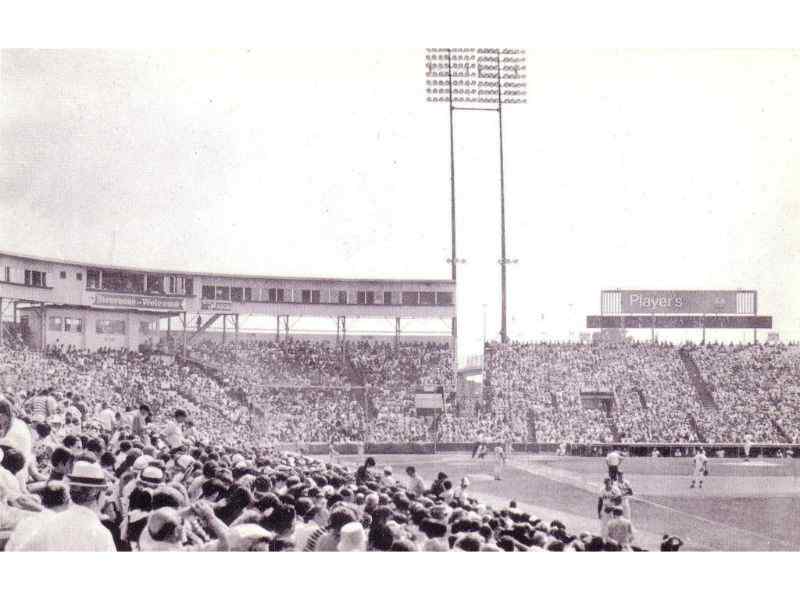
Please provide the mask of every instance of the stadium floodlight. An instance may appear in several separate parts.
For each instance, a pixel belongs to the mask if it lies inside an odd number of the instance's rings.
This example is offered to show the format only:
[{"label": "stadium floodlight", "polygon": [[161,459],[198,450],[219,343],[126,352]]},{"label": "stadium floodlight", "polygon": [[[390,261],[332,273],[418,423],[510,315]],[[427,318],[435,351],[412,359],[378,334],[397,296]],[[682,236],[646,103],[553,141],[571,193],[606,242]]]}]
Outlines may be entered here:
[{"label": "stadium floodlight", "polygon": [[436,103],[447,102],[449,106],[450,145],[451,219],[451,278],[456,281],[456,228],[454,141],[454,112],[458,110],[477,111],[495,111],[498,117],[500,172],[501,246],[501,342],[507,342],[506,311],[506,246],[503,145],[503,105],[527,103],[527,68],[526,53],[524,49],[476,48],[427,48],[426,53],[426,101]]}]

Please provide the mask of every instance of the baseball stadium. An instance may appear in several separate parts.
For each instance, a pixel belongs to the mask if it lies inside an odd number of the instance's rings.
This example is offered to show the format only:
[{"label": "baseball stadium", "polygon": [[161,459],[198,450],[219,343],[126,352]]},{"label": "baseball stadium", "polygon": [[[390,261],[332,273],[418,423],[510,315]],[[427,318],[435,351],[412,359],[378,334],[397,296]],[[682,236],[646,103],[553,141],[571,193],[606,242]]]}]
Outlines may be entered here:
[{"label": "baseball stadium", "polygon": [[[541,78],[551,77],[552,106],[598,93],[598,113],[584,121],[561,117],[548,147],[522,152],[556,117],[541,116],[532,135],[519,115],[528,102],[528,59],[523,49],[427,48],[423,67],[421,52],[381,55],[419,75],[417,100],[436,116],[427,121],[398,102],[390,127],[370,129],[386,117],[375,107],[328,112],[316,105],[292,125],[247,100],[257,89],[237,90],[227,102],[201,86],[227,90],[241,78],[278,103],[262,65],[249,53],[203,55],[180,73],[173,97],[166,93],[174,74],[159,54],[4,52],[3,73],[13,99],[8,122],[9,208],[2,206],[0,249],[0,549],[14,551],[495,551],[783,551],[800,549],[800,346],[791,341],[792,292],[769,268],[775,256],[793,253],[780,210],[761,218],[758,261],[731,277],[745,260],[755,200],[729,208],[738,242],[725,246],[722,211],[703,208],[703,228],[694,229],[696,198],[645,202],[639,192],[614,205],[615,187],[603,202],[570,205],[552,198],[523,214],[525,181],[535,172],[519,156],[553,161],[535,177],[557,176],[552,189],[574,198],[606,181],[608,153],[594,151],[583,172],[575,172],[574,156],[594,131],[602,148],[629,140],[627,91],[610,100],[605,75],[575,90],[542,56],[534,57]],[[483,337],[476,335],[478,307],[487,288],[497,302],[498,334],[487,334],[487,304],[483,305]],[[619,158],[620,180],[636,176],[642,151]],[[529,260],[512,275],[506,228]],[[684,139],[666,164],[695,168]],[[476,173],[491,181],[492,204],[474,196]],[[42,129],[62,120],[71,124],[50,146]],[[438,163],[414,174],[412,161],[436,152]],[[622,63],[648,73],[659,54]],[[288,184],[264,198],[264,190],[292,167]],[[646,171],[654,189],[670,184],[671,175]],[[645,131],[662,126],[661,116],[647,113],[639,124]],[[370,91],[383,62],[363,66]],[[546,312],[571,315],[546,332]],[[319,276],[318,264],[339,265],[341,276]],[[612,117],[623,123],[619,132],[596,129]],[[315,123],[325,123],[304,142],[290,145]],[[382,177],[380,191],[369,177],[370,164]],[[484,153],[469,164],[466,155],[477,148]],[[537,82],[538,103],[550,92]],[[723,187],[736,169],[725,164]],[[671,209],[644,214],[642,205]],[[768,189],[758,181],[744,195]],[[31,166],[49,160],[39,177]],[[112,252],[95,249],[108,237]],[[430,269],[431,254],[447,250]],[[118,234],[128,252],[115,252]]]}]

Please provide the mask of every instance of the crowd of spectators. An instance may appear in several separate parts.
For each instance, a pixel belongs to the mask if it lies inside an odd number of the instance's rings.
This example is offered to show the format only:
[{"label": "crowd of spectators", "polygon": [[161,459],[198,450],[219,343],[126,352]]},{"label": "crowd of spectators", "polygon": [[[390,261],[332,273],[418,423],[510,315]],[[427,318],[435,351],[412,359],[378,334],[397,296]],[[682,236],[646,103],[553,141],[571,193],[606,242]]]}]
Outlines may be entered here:
[{"label": "crowd of spectators", "polygon": [[[144,402],[157,414],[181,408],[200,408],[191,426],[199,441],[220,442],[221,431],[238,443],[256,438],[270,443],[427,442],[471,442],[482,439],[509,442],[568,443],[653,442],[673,443],[703,441],[710,443],[740,442],[747,433],[758,442],[794,442],[800,435],[800,353],[794,345],[710,345],[677,347],[669,344],[633,343],[599,344],[533,343],[490,344],[485,351],[485,398],[461,412],[453,401],[439,420],[417,416],[414,393],[422,385],[444,385],[447,391],[454,378],[453,354],[447,344],[353,341],[342,344],[289,339],[278,342],[204,343],[192,351],[192,361],[151,360],[150,355],[121,350],[90,352],[67,348],[51,348],[45,356],[22,349],[14,350],[6,370],[25,380],[24,393],[52,387],[57,395],[104,400],[123,415]],[[704,406],[681,355],[691,356],[716,405]],[[584,392],[606,392],[614,400],[610,405],[592,406],[581,399]]]},{"label": "crowd of spectators", "polygon": [[[702,435],[709,443],[740,442],[747,436],[760,443],[795,441],[800,433],[800,350],[793,345],[710,345],[677,347],[666,344],[492,344],[486,350],[486,395],[467,415],[451,408],[435,422],[415,415],[414,390],[421,385],[441,385],[454,374],[450,348],[437,344],[287,342],[202,345],[190,360],[122,350],[88,351],[59,347],[40,354],[22,347],[0,347],[0,544],[7,540],[7,550],[392,550],[396,551],[495,550],[616,550],[632,544],[586,533],[573,535],[559,522],[546,523],[513,507],[495,509],[467,496],[467,482],[450,482],[445,474],[429,486],[411,471],[407,485],[370,459],[357,471],[278,448],[281,442],[424,441],[537,441],[567,444],[615,441],[695,441]],[[685,361],[692,360],[714,404],[702,403]],[[582,401],[581,392],[610,392],[614,402],[598,408]]]},{"label": "crowd of spectators", "polygon": [[783,443],[788,442],[797,443],[800,438],[800,346],[776,344],[764,345],[731,345],[711,344],[688,347],[691,356],[708,385],[717,410],[706,411],[699,420],[709,442],[741,442],[744,436],[749,435],[761,442]]},{"label": "crowd of spectators", "polygon": [[255,420],[261,434],[276,442],[430,441],[436,433],[430,420],[417,416],[414,402],[416,389],[424,385],[442,385],[452,388],[455,377],[451,348],[446,344],[436,343],[402,342],[398,344],[369,341],[350,341],[340,344],[326,341],[290,340],[279,341],[245,341],[222,344],[205,342],[192,351],[192,358],[215,369],[219,373],[222,384],[232,396],[239,396],[265,416]]},{"label": "crowd of spectators", "polygon": [[[493,344],[487,347],[485,357],[486,411],[494,415],[494,420],[512,424],[514,439],[519,442],[524,433],[525,414],[534,431],[528,438],[541,443],[656,442],[668,443],[705,441],[709,443],[742,442],[746,435],[762,443],[796,442],[800,437],[800,348],[793,345],[725,345],[719,344],[675,346],[671,344],[626,342],[611,344],[532,343]],[[705,406],[681,356],[683,350],[695,363],[714,400],[713,406]],[[582,403],[581,392],[609,393],[614,402],[609,407],[595,407]]]},{"label": "crowd of spectators", "polygon": [[[495,508],[471,496],[467,478],[453,482],[444,472],[428,485],[410,465],[403,476],[369,458],[357,470],[270,447],[238,427],[237,400],[230,398],[217,383],[195,367],[130,352],[106,351],[91,353],[59,348],[46,354],[0,348],[0,542],[6,551],[600,551],[638,550],[630,536],[597,535],[590,532],[570,532],[561,521],[547,522],[518,508],[514,502]],[[208,416],[213,402],[224,403],[219,416]]]}]

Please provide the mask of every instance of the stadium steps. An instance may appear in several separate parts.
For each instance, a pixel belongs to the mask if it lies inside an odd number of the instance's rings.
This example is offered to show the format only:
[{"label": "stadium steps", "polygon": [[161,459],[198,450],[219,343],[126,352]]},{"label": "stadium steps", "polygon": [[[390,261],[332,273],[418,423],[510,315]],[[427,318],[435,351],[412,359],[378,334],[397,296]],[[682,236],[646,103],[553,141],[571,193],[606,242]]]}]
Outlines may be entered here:
[{"label": "stadium steps", "polygon": [[614,394],[614,402],[605,404],[604,411],[606,415],[606,422],[613,436],[615,442],[621,442],[621,436],[614,413],[614,406],[618,406],[615,392]]},{"label": "stadium steps", "polygon": [[784,441],[788,443],[792,443],[792,440],[780,424],[775,418],[772,418],[771,421],[777,433],[782,437]]},{"label": "stadium steps", "polygon": [[551,391],[548,392],[548,393],[550,397],[551,404],[555,412],[560,412],[560,407],[557,399],[556,394]]},{"label": "stadium steps", "polygon": [[538,438],[536,428],[536,421],[535,412],[532,408],[527,411],[527,417],[528,433],[529,441],[534,444],[538,444]]},{"label": "stadium steps", "polygon": [[689,423],[697,438],[701,443],[707,443],[707,440],[695,418],[693,414],[689,414],[688,419]]},{"label": "stadium steps", "polygon": [[696,392],[698,398],[705,409],[716,409],[717,405],[710,390],[710,386],[703,377],[696,363],[690,353],[686,348],[679,349],[679,355],[683,363]]},{"label": "stadium steps", "polygon": [[641,406],[644,410],[648,410],[648,406],[647,402],[646,397],[642,389],[637,389],[635,390],[639,399]]},{"label": "stadium steps", "polygon": [[200,328],[193,332],[188,337],[186,343],[187,346],[191,345],[193,341],[197,338],[197,336],[204,332],[212,325],[218,320],[221,314],[214,314],[211,318],[206,320],[205,323],[201,324]]}]

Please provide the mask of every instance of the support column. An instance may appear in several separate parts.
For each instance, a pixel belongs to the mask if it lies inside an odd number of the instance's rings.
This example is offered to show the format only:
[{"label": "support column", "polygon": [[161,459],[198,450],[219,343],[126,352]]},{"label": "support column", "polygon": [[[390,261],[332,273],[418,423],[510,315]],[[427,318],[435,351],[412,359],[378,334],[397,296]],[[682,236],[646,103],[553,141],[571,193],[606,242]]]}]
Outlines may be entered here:
[{"label": "support column", "polygon": [[289,332],[290,328],[289,323],[289,315],[284,315],[284,321],[285,337],[288,341],[289,336]]},{"label": "support column", "polygon": [[[757,292],[753,292],[753,315],[754,317],[758,314],[757,308],[758,310],[758,297]],[[753,341],[756,345],[757,341],[757,330],[755,327],[753,330]]]},{"label": "support column", "polygon": [[280,315],[276,315],[276,341],[280,341]]},{"label": "support column", "polygon": [[41,346],[40,350],[45,350],[46,344],[46,311],[44,301],[40,305],[40,324]]},{"label": "support column", "polygon": [[2,346],[3,342],[3,299],[4,298],[0,297],[0,346]]},{"label": "support column", "polygon": [[227,316],[229,315],[223,313],[222,318],[222,344],[224,345],[226,341]]},{"label": "support column", "polygon": [[401,318],[396,316],[395,321],[395,348],[396,350],[399,346],[399,341],[401,330]]},{"label": "support column", "polygon": [[182,344],[182,353],[184,357],[186,356],[187,344],[187,313],[184,311],[182,314],[183,329]]},{"label": "support column", "polygon": [[340,339],[340,317],[337,316],[336,321],[336,328],[337,326],[336,335],[336,340],[337,344],[339,344],[341,340]]},{"label": "support column", "polygon": [[345,343],[346,341],[346,318],[347,317],[343,316],[341,317],[342,321],[342,342]]},{"label": "support column", "polygon": [[235,341],[238,341],[239,329],[239,315],[238,313],[234,315],[234,331]]}]

